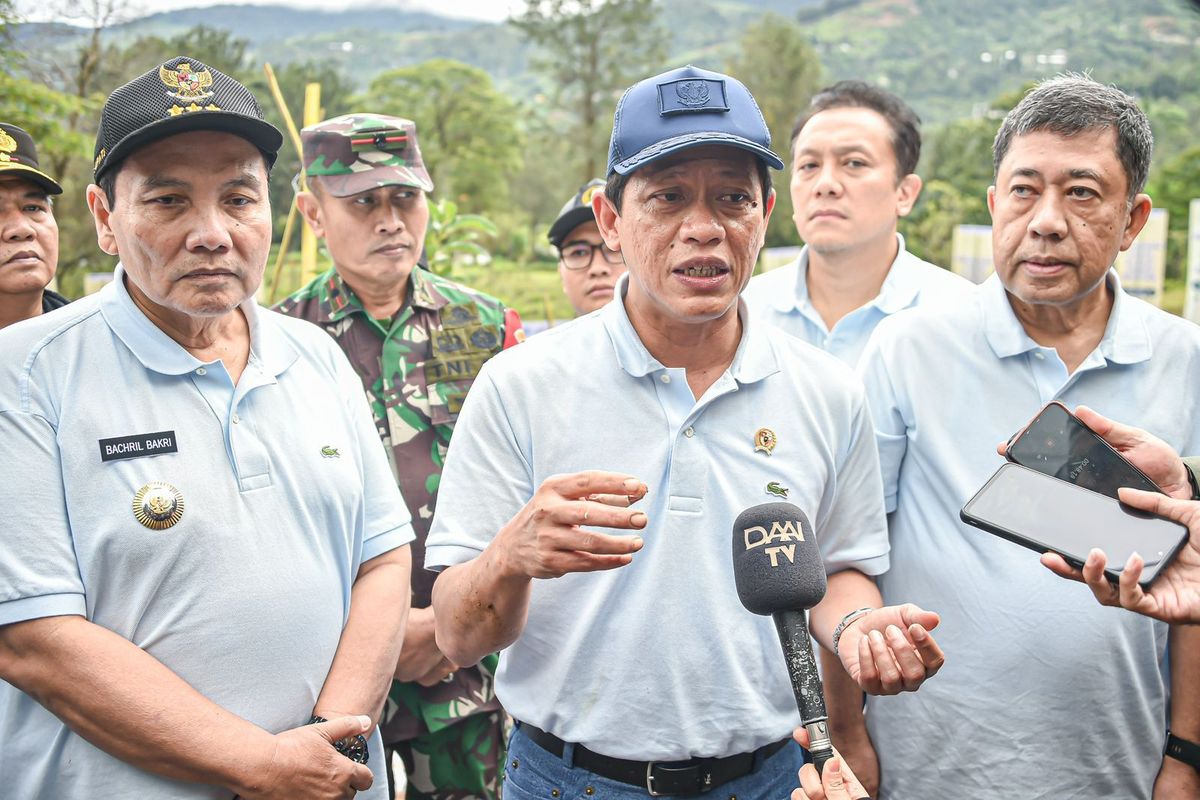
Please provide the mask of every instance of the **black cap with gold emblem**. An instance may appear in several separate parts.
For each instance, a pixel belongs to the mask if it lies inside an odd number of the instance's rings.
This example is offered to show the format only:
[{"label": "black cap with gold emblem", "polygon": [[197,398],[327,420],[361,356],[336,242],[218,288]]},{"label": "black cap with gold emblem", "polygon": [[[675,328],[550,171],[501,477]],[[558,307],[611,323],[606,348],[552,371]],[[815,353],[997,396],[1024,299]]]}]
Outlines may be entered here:
[{"label": "black cap with gold emblem", "polygon": [[38,160],[36,146],[30,134],[18,126],[6,123],[0,123],[0,174],[12,172],[42,187],[50,194],[61,194],[63,190],[60,185],[41,170]]},{"label": "black cap with gold emblem", "polygon": [[139,147],[168,136],[198,130],[212,130],[232,133],[248,140],[262,151],[269,165],[273,164],[283,140],[281,132],[264,119],[261,107],[253,95],[238,81],[192,58],[177,56],[113,91],[104,104],[95,148],[94,175],[97,182],[112,167]]}]

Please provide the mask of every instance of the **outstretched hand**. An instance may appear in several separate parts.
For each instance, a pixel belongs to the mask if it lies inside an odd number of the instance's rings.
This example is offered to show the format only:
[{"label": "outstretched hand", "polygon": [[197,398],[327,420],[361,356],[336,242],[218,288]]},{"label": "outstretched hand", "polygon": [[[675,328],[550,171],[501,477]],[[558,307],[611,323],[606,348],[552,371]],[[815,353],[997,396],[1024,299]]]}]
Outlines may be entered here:
[{"label": "outstretched hand", "polygon": [[944,654],[930,633],[940,622],[939,616],[912,604],[889,606],[869,612],[846,627],[840,638],[838,655],[848,673],[866,693],[873,695],[890,695],[916,690],[923,682],[937,673],[945,662]]}]

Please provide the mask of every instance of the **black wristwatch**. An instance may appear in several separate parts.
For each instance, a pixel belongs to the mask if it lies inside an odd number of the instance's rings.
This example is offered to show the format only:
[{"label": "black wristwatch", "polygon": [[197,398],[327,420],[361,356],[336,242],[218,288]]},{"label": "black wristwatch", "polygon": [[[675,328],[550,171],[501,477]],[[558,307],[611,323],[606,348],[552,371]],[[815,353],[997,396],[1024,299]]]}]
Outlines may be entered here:
[{"label": "black wristwatch", "polygon": [[1184,461],[1185,470],[1188,477],[1188,481],[1191,492],[1191,500],[1195,501],[1200,499],[1200,483],[1198,483],[1196,474],[1188,463]]},{"label": "black wristwatch", "polygon": [[[347,758],[358,763],[367,764],[369,756],[367,739],[361,734],[333,742],[334,748]],[[307,724],[315,724],[329,721],[322,717],[314,715],[310,719]]]},{"label": "black wristwatch", "polygon": [[1180,738],[1168,730],[1165,748],[1165,754],[1200,771],[1200,744]]}]

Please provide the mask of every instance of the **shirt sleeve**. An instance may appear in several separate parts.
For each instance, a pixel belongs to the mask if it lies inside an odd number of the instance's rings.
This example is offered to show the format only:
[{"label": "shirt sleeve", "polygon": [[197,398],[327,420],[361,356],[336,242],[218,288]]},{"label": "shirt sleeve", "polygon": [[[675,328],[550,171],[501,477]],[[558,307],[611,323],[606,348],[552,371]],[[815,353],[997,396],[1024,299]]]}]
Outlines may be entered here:
[{"label": "shirt sleeve", "polygon": [[0,531],[3,555],[0,559],[0,625],[51,616],[70,615],[86,616],[85,593],[75,554],[62,480],[61,457],[55,430],[48,420],[35,413],[11,410],[0,412],[0,503],[5,519]]},{"label": "shirt sleeve", "polygon": [[[448,452],[440,484],[437,507],[426,544],[426,568],[434,571],[472,559],[484,550],[497,533],[532,497],[534,491],[531,465],[519,443],[528,439],[524,424],[512,420],[500,391],[491,378],[490,362],[475,381],[458,419]],[[511,407],[518,410],[522,404],[516,403]]]},{"label": "shirt sleeve", "polygon": [[831,486],[832,500],[823,504],[821,516],[814,524],[828,574],[852,568],[871,576],[885,573],[889,566],[889,540],[881,486],[878,454],[876,449],[871,416],[861,389],[855,380],[846,447],[842,451]]},{"label": "shirt sleeve", "polygon": [[372,414],[361,381],[339,350],[335,355],[338,360],[338,381],[340,389],[347,398],[347,412],[351,415],[356,437],[356,444],[361,457],[364,511],[363,535],[360,564],[391,550],[406,545],[415,539],[410,515],[390,466],[384,446],[376,431]]},{"label": "shirt sleeve", "polygon": [[878,330],[870,340],[860,359],[859,372],[865,386],[867,400],[875,430],[875,439],[878,449],[886,510],[889,514],[896,509],[899,477],[907,446],[907,425],[901,412],[898,397],[880,341]]}]

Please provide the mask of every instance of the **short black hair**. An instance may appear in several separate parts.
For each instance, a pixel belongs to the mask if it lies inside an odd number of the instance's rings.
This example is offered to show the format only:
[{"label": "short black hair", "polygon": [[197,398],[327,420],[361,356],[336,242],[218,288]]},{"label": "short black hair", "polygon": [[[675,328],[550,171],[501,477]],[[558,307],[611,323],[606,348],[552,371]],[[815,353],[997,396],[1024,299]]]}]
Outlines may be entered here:
[{"label": "short black hair", "polygon": [[[635,173],[621,174],[614,171],[607,176],[604,192],[605,196],[609,198],[618,212],[620,212],[625,188],[630,178]],[[754,159],[762,190],[763,213],[766,214],[766,202],[772,190],[773,186],[770,168],[763,159],[756,157]]]},{"label": "short black hair", "polygon": [[887,122],[892,131],[892,144],[896,159],[898,181],[916,170],[921,151],[920,118],[907,104],[896,95],[877,86],[860,80],[844,80],[822,89],[815,94],[808,107],[797,119],[792,131],[790,148],[794,151],[796,141],[803,128],[817,113],[836,108],[865,108],[880,114]]}]

